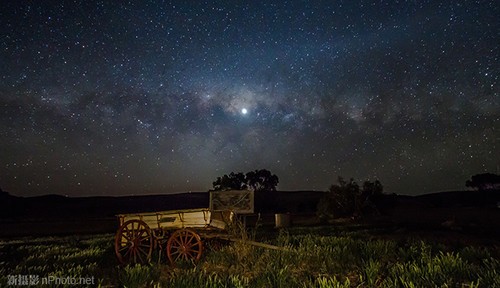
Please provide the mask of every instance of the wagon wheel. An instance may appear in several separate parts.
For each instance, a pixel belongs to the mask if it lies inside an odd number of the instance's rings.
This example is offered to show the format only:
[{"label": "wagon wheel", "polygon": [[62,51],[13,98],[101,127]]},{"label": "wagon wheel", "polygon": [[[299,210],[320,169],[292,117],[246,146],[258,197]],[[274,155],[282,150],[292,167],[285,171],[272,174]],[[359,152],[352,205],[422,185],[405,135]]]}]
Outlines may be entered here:
[{"label": "wagon wheel", "polygon": [[153,239],[151,231],[147,224],[140,220],[128,220],[119,229],[115,237],[115,252],[120,264],[139,263],[143,264],[149,262],[153,247]]},{"label": "wagon wheel", "polygon": [[190,229],[181,229],[174,232],[170,237],[167,243],[167,247],[166,252],[171,264],[175,264],[175,262],[183,260],[187,261],[196,262],[200,259],[203,251],[203,244],[201,239],[199,235],[194,231]]}]

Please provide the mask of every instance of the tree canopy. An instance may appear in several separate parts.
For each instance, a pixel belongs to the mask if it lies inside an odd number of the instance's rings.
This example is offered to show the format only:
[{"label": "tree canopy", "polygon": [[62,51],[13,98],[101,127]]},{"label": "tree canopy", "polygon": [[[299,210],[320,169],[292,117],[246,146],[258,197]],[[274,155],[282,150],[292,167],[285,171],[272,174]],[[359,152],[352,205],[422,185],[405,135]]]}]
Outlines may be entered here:
[{"label": "tree canopy", "polygon": [[472,176],[470,180],[467,180],[465,184],[467,186],[465,187],[469,187],[480,190],[483,190],[500,189],[500,175],[489,173],[484,173],[480,174],[477,174]]},{"label": "tree canopy", "polygon": [[251,189],[258,192],[263,191],[276,191],[276,187],[279,182],[279,178],[268,170],[264,169],[259,170],[251,171],[245,174],[241,172],[236,173],[232,172],[228,175],[223,175],[222,177],[218,177],[213,183],[212,182],[214,190],[218,191],[223,190],[238,190]]},{"label": "tree canopy", "polygon": [[246,182],[247,186],[255,191],[276,191],[276,187],[279,182],[279,178],[268,170],[264,169],[260,169],[262,170],[257,170],[246,173]]},{"label": "tree canopy", "polygon": [[383,186],[379,180],[375,180],[374,182],[369,181],[365,181],[363,184],[362,194],[366,197],[375,196],[383,194]]},{"label": "tree canopy", "polygon": [[339,176],[337,180],[338,184],[331,185],[328,191],[323,198],[318,204],[317,211],[318,216],[323,220],[330,220],[334,218],[352,216],[361,214],[364,206],[369,202],[371,197],[378,196],[383,194],[383,186],[379,180],[375,180],[374,182],[368,181],[363,182],[362,190],[352,177],[349,181],[345,181],[344,178]]},{"label": "tree canopy", "polygon": [[213,186],[214,190],[218,191],[223,190],[242,190],[247,189],[246,180],[245,175],[240,172],[236,173],[232,172],[228,175],[226,175],[226,174],[221,177],[217,177],[217,179],[213,182]]}]

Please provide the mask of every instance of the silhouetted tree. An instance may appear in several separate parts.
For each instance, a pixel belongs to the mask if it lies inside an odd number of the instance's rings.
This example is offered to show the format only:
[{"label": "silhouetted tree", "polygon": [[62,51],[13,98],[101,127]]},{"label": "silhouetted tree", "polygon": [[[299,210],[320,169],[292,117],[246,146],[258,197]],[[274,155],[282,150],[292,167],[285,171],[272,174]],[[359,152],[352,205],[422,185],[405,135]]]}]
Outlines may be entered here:
[{"label": "silhouetted tree", "polygon": [[489,173],[484,173],[480,174],[472,175],[471,179],[466,181],[465,185],[472,188],[477,189],[481,191],[483,190],[498,189],[500,188],[500,175]]},{"label": "silhouetted tree", "polygon": [[363,184],[363,188],[361,194],[365,197],[375,196],[382,195],[383,193],[383,186],[379,180],[375,180],[374,182],[369,181],[365,181]]},{"label": "silhouetted tree", "polygon": [[213,182],[213,186],[214,190],[218,191],[223,190],[236,190],[251,189],[257,192],[270,191],[276,191],[276,187],[279,182],[279,178],[268,170],[264,169],[260,169],[246,173],[246,175],[240,172],[236,173],[232,172],[228,175],[224,175],[221,177],[217,177],[216,181]]},{"label": "silhouetted tree", "polygon": [[377,180],[373,182],[369,181],[364,181],[362,191],[352,177],[347,183],[340,175],[338,178],[338,184],[331,185],[328,192],[326,194],[319,202],[317,208],[317,214],[324,222],[332,219],[341,217],[358,216],[362,214],[364,208],[369,207],[373,210],[378,211],[373,202],[373,197],[383,195],[383,187],[380,181]]},{"label": "silhouetted tree", "polygon": [[360,197],[359,196],[357,211],[359,215],[369,213],[381,214],[376,204],[376,199],[383,195],[383,186],[379,180],[375,180],[374,182],[368,181],[364,182]]},{"label": "silhouetted tree", "polygon": [[264,169],[252,171],[246,174],[246,182],[247,186],[257,192],[264,191],[276,191],[276,187],[279,182],[279,178],[268,170]]},{"label": "silhouetted tree", "polygon": [[357,204],[356,201],[360,193],[358,184],[357,184],[352,177],[348,183],[343,178],[339,176],[338,179],[338,184],[331,185],[328,192],[321,200],[318,204],[317,215],[323,220],[329,220],[340,217],[351,216],[355,213]]},{"label": "silhouetted tree", "polygon": [[7,197],[11,195],[6,191],[3,191],[0,186],[0,197]]},{"label": "silhouetted tree", "polygon": [[218,191],[225,190],[240,190],[247,189],[248,185],[247,187],[245,176],[242,172],[240,172],[236,173],[232,172],[228,175],[226,175],[226,174],[221,177],[217,177],[216,181],[213,182],[213,184],[214,190]]},{"label": "silhouetted tree", "polygon": [[280,210],[278,203],[277,204],[276,194],[274,193],[279,182],[279,178],[268,170],[264,169],[259,170],[251,171],[246,174],[246,181],[248,188],[255,191],[255,212],[276,212]]}]

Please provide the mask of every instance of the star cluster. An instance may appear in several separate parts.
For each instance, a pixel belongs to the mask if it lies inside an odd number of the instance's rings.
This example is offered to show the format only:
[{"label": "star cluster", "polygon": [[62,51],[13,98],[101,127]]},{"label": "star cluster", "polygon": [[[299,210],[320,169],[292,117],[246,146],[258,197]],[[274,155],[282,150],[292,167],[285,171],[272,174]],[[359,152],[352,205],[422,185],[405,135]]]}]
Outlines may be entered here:
[{"label": "star cluster", "polygon": [[464,188],[465,181],[473,174],[496,171],[500,162],[500,100],[499,77],[500,9],[496,1],[129,1],[5,1],[0,12],[0,188],[24,196],[52,193],[74,196],[166,193],[208,190],[216,177],[228,173],[265,168],[280,176],[279,190],[326,190],[340,175],[361,180],[378,178],[389,193],[419,194],[433,191]]}]

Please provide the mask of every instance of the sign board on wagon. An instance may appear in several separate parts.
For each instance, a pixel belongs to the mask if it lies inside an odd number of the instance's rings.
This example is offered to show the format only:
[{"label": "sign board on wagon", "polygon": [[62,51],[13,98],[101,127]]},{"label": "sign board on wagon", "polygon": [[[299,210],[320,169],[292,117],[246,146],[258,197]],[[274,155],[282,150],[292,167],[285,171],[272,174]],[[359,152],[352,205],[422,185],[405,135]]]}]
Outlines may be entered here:
[{"label": "sign board on wagon", "polygon": [[210,191],[210,210],[215,212],[216,211],[231,211],[237,214],[249,214],[254,213],[254,191],[250,190],[227,190],[225,191]]}]

